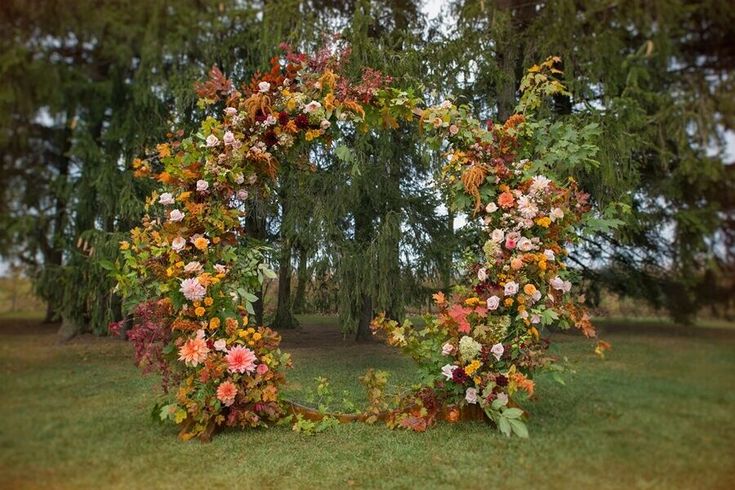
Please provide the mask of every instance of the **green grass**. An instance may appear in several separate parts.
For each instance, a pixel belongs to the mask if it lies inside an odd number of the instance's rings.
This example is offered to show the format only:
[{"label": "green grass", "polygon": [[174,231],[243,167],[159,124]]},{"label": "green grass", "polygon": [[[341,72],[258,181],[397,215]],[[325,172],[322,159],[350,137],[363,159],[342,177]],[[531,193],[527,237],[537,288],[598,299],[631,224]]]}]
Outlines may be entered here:
[{"label": "green grass", "polygon": [[[566,388],[543,376],[538,380],[538,400],[529,404],[531,440],[506,439],[485,424],[441,425],[423,434],[389,430],[381,425],[344,425],[313,437],[295,433],[284,427],[253,431],[228,431],[217,436],[211,444],[178,442],[175,427],[153,423],[148,413],[156,398],[155,379],[141,377],[131,362],[131,347],[122,341],[84,337],[62,346],[55,344],[54,330],[40,327],[32,320],[2,321],[0,331],[0,488],[397,488],[732,488],[735,484],[735,391],[735,332],[699,330],[695,334],[644,329],[634,332],[609,329],[604,336],[615,345],[604,362],[591,355],[591,345],[575,335],[556,335],[556,352],[570,360]],[[411,364],[383,345],[358,345],[341,339],[335,324],[310,317],[302,331],[286,333],[284,345],[292,353],[296,364],[289,376],[288,395],[304,398],[316,375],[329,376],[336,394],[346,390],[361,398],[357,377],[369,366],[389,369],[399,380],[411,380]]]}]

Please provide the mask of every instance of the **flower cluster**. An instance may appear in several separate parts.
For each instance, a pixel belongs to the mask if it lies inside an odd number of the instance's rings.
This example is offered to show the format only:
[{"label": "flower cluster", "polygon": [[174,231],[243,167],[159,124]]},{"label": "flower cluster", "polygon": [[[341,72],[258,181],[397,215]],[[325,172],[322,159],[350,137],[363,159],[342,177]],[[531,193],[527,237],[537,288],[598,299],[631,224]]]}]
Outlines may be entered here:
[{"label": "flower cluster", "polygon": [[[386,336],[388,343],[403,349],[418,361],[431,389],[449,406],[479,406],[503,433],[525,436],[527,432],[517,405],[523,395],[527,397],[534,394],[533,372],[552,361],[545,353],[548,341],[541,337],[541,327],[578,328],[589,337],[596,336],[589,317],[580,305],[585,300],[573,291],[572,278],[563,261],[568,252],[564,246],[572,241],[589,208],[588,195],[578,190],[574,181],[558,182],[530,159],[533,155],[524,155],[530,145],[523,144],[534,137],[523,114],[512,115],[502,126],[489,122],[485,127],[469,116],[467,109],[447,101],[421,112],[421,126],[430,138],[449,143],[442,178],[454,196],[458,209],[468,211],[476,220],[485,237],[477,256],[478,260],[469,267],[469,286],[448,300],[442,292],[434,296],[439,313],[427,317],[424,328],[417,330],[408,321],[401,325],[380,315],[372,324],[373,330]],[[410,421],[415,415],[404,414]],[[424,427],[413,422],[410,427]]]},{"label": "flower cluster", "polygon": [[[265,425],[280,418],[279,390],[289,358],[279,350],[280,336],[252,321],[255,293],[264,277],[274,275],[264,264],[261,248],[248,239],[244,219],[256,196],[267,193],[283,161],[309,170],[301,156],[316,142],[328,147],[344,130],[367,129],[380,125],[394,129],[402,121],[418,121],[418,128],[429,140],[448,143],[443,180],[454,195],[459,209],[472,208],[487,233],[482,260],[473,268],[474,290],[449,301],[438,295],[439,314],[421,331],[379,317],[373,327],[386,333],[392,343],[407,348],[430,369],[428,376],[433,380],[410,405],[414,422],[429,406],[435,414],[444,402],[480,405],[502,430],[525,431],[512,400],[517,392],[533,393],[532,370],[545,362],[538,325],[575,324],[592,336],[592,326],[573,296],[569,275],[562,262],[565,242],[587,207],[586,196],[571,182],[557,183],[519,154],[524,139],[532,138],[522,115],[514,115],[502,125],[480,125],[468,107],[446,102],[421,110],[422,99],[374,69],[365,69],[358,80],[350,80],[341,70],[350,50],[321,50],[313,57],[295,54],[287,46],[285,56],[272,60],[271,69],[238,89],[215,66],[208,81],[197,85],[200,107],[209,114],[194,134],[170,133],[168,141],[157,146],[154,156],[133,161],[136,176],[155,179],[159,186],[147,202],[147,215],[120,246],[121,254],[114,272],[127,307],[152,301],[167,307],[154,329],[140,327],[130,338],[139,339],[141,356],[154,358],[178,384],[175,399],[161,408],[161,417],[183,425],[181,437],[208,436],[220,425],[247,427]],[[426,428],[426,420],[411,425]]]},{"label": "flower cluster", "polygon": [[[346,52],[319,53],[313,58],[288,52],[284,58],[274,59],[269,73],[259,74],[240,90],[216,68],[211,69],[209,80],[196,86],[201,108],[211,112],[195,133],[187,137],[180,131],[169,135],[169,141],[158,145],[154,156],[132,162],[137,176],[155,179],[161,187],[147,200],[147,213],[141,225],[131,231],[130,239],[120,243],[121,256],[115,272],[119,288],[129,307],[161,298],[168,306],[171,314],[157,325],[158,337],[139,335],[137,328],[130,338],[155,343],[160,372],[173,373],[179,385],[175,401],[162,407],[161,416],[183,424],[181,437],[207,436],[220,425],[259,426],[280,418],[278,386],[284,380],[282,368],[289,365],[289,358],[278,349],[280,337],[269,329],[252,324],[254,295],[264,277],[274,274],[264,266],[260,248],[247,239],[243,220],[254,196],[268,192],[282,161],[303,161],[291,157],[305,145],[321,141],[328,145],[339,125],[366,125],[365,105],[381,106],[380,92],[391,80],[374,70],[366,70],[355,84],[339,74]],[[152,348],[143,344],[140,348],[146,352]]]}]

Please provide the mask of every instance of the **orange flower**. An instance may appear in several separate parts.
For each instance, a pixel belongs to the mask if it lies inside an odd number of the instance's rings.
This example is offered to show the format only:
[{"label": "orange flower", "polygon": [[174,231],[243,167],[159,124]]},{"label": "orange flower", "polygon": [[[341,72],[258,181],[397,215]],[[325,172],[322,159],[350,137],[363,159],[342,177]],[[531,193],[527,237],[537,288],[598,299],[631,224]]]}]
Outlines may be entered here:
[{"label": "orange flower", "polygon": [[534,285],[529,283],[524,286],[524,293],[530,296],[534,295],[537,289],[536,288]]},{"label": "orange flower", "polygon": [[214,330],[215,329],[219,328],[221,323],[219,318],[217,317],[213,317],[215,318],[211,318],[209,324],[209,328]]},{"label": "orange flower", "polygon": [[290,120],[285,126],[285,130],[291,133],[296,133],[298,132],[298,128],[296,125],[294,120]]},{"label": "orange flower", "polygon": [[213,303],[213,298],[209,297],[205,297],[204,300],[204,304],[207,306],[211,306]]},{"label": "orange flower", "polygon": [[501,207],[505,208],[509,208],[513,206],[515,199],[512,193],[508,191],[501,193],[498,199],[498,203]]},{"label": "orange flower", "polygon": [[199,250],[203,251],[207,250],[209,244],[209,240],[205,238],[200,236],[201,237],[196,238],[193,243],[195,247]]},{"label": "orange flower", "polygon": [[196,316],[201,317],[206,313],[206,311],[204,307],[198,306],[200,307],[195,308],[195,312]]}]

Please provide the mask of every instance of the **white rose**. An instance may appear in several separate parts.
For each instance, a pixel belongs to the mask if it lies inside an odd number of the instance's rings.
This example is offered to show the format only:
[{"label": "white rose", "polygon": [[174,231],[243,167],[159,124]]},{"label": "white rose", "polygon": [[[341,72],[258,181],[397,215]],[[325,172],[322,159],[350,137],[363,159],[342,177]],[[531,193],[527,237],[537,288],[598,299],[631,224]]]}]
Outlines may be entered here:
[{"label": "white rose", "polygon": [[160,195],[158,203],[165,205],[170,205],[175,203],[172,193],[167,192]]},{"label": "white rose", "polygon": [[488,310],[496,310],[499,306],[500,302],[500,298],[498,296],[494,295],[487,299],[487,306]]},{"label": "white rose", "polygon": [[518,283],[514,282],[515,281],[511,281],[507,283],[506,283],[504,287],[504,292],[505,296],[511,296],[515,295],[518,291],[519,287]]},{"label": "white rose", "polygon": [[210,134],[206,139],[206,143],[207,147],[214,147],[218,146],[219,143],[219,139],[214,134]]},{"label": "white rose", "polygon": [[173,209],[169,214],[169,220],[172,222],[178,222],[182,221],[185,215],[184,213],[177,209]]}]

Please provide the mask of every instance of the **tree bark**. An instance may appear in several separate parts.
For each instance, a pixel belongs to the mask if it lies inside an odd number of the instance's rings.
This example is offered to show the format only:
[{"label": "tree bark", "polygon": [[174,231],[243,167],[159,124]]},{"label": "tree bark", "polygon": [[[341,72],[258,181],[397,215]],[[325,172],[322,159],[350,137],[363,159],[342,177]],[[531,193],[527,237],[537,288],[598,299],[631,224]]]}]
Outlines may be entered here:
[{"label": "tree bark", "polygon": [[373,318],[373,303],[370,295],[362,295],[362,306],[355,338],[356,341],[368,341],[373,339],[372,333],[370,329],[370,324]]},{"label": "tree bark", "polygon": [[305,293],[309,275],[308,266],[308,252],[304,246],[298,246],[298,260],[297,283],[293,306],[293,313],[303,313],[305,308]]},{"label": "tree bark", "polygon": [[283,173],[279,197],[281,205],[282,216],[280,233],[281,237],[281,247],[279,261],[277,305],[276,314],[272,326],[276,329],[293,329],[298,327],[298,322],[293,314],[291,299],[291,275],[292,269],[291,265],[292,245],[292,241],[286,228],[289,215],[290,207],[288,187],[288,173]]}]

